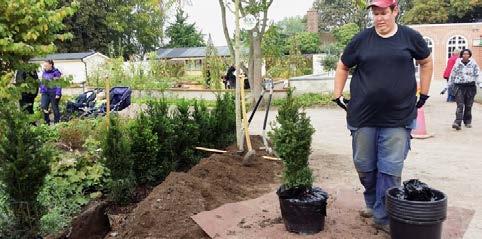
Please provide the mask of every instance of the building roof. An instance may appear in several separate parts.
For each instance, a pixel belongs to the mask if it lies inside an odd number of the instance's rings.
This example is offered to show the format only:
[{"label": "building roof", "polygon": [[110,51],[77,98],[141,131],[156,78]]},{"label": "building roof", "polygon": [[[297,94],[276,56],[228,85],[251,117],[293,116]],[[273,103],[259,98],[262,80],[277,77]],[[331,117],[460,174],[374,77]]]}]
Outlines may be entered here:
[{"label": "building roof", "polygon": [[37,57],[33,58],[32,61],[41,61],[49,59],[54,60],[80,60],[90,56],[96,54],[96,52],[81,52],[77,53],[58,53],[46,55],[47,56]]},{"label": "building roof", "polygon": [[[167,48],[159,49],[157,52],[157,58],[160,59],[183,58],[187,58],[204,57],[206,56],[206,47],[191,47],[189,48]],[[226,46],[217,46],[219,47],[215,47],[217,51],[217,55],[227,57],[225,56],[230,56],[229,48]]]}]

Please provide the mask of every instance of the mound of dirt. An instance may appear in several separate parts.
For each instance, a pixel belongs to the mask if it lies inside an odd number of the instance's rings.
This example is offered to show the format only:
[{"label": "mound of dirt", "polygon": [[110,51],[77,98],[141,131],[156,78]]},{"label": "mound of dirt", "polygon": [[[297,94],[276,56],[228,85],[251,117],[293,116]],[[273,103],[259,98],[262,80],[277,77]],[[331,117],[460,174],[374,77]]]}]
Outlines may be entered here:
[{"label": "mound of dirt", "polygon": [[[187,173],[180,173],[174,172],[169,175],[164,182],[155,188],[144,201],[140,202],[124,223],[117,228],[113,228],[113,232],[107,238],[209,238],[202,230],[190,217],[200,212],[216,208],[226,203],[235,202],[258,197],[272,190],[273,184],[278,183],[279,176],[281,171],[281,164],[260,158],[256,159],[254,165],[247,167],[242,166],[242,157],[231,151],[224,154],[216,154],[204,159]],[[261,145],[259,138],[255,138],[254,147]],[[261,151],[258,155],[262,155]]]}]

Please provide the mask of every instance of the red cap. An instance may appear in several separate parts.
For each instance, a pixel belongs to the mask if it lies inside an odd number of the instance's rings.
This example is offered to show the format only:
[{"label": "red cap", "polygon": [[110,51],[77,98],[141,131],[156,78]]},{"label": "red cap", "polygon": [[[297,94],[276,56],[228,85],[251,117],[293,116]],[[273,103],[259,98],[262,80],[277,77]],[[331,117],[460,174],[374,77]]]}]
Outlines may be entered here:
[{"label": "red cap", "polygon": [[375,6],[378,7],[382,8],[386,8],[392,6],[396,6],[397,4],[397,0],[371,0],[369,5],[368,8]]}]

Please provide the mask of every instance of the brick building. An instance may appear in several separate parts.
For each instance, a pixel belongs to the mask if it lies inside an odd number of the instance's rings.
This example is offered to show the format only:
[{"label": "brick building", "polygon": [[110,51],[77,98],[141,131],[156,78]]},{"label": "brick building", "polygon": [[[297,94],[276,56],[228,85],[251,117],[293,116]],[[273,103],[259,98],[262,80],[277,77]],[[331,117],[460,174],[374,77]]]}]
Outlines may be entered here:
[{"label": "brick building", "polygon": [[443,79],[443,74],[448,58],[456,48],[462,49],[469,48],[473,54],[473,58],[481,67],[482,61],[482,22],[477,23],[461,23],[439,24],[410,25],[410,27],[420,32],[426,41],[429,47],[432,51],[432,55],[434,60],[434,74],[433,79],[438,80]]},{"label": "brick building", "polygon": [[318,33],[319,31],[319,16],[318,11],[314,9],[310,9],[307,13],[307,22],[306,27],[307,25],[307,31],[310,32]]}]

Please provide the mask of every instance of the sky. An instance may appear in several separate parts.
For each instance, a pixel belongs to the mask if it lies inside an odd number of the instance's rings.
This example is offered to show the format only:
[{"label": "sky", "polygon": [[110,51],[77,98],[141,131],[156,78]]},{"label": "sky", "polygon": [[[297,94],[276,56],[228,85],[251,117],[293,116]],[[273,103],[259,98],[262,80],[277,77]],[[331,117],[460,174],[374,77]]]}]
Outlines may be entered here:
[{"label": "sky", "polygon": [[[190,4],[185,4],[183,8],[188,15],[188,21],[196,24],[197,27],[205,36],[206,41],[210,33],[215,46],[221,46],[226,45],[226,43],[222,27],[221,13],[218,0],[190,0]],[[274,0],[268,12],[268,21],[279,21],[286,17],[297,16],[304,16],[311,7],[313,3],[313,0]],[[235,31],[234,26],[234,14],[227,14],[228,26],[231,35]]]}]

